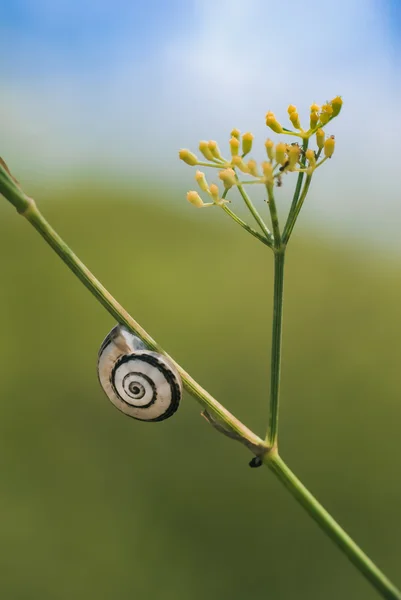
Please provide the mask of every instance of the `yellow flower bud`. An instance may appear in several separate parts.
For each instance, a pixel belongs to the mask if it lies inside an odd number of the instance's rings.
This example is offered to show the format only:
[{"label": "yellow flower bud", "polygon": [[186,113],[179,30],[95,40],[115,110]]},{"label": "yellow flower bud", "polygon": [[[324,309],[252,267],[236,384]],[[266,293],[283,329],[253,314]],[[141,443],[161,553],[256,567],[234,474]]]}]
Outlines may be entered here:
[{"label": "yellow flower bud", "polygon": [[216,141],[210,140],[208,143],[208,147],[212,154],[214,158],[217,158],[222,159],[221,153]]},{"label": "yellow flower bud", "polygon": [[289,117],[293,125],[296,129],[300,129],[301,127],[298,113],[295,111],[294,111],[290,113]]},{"label": "yellow flower bud", "polygon": [[308,149],[305,154],[306,158],[311,166],[314,166],[316,163],[316,158],[315,153],[312,149]]},{"label": "yellow flower bud", "polygon": [[254,137],[252,133],[248,132],[242,136],[242,149],[243,155],[247,154],[251,151]]},{"label": "yellow flower bud", "polygon": [[240,139],[240,135],[241,135],[239,130],[235,128],[231,131],[231,137],[236,137],[234,138]]},{"label": "yellow flower bud", "polygon": [[310,107],[311,114],[313,112],[319,112],[320,110],[320,106],[315,103],[313,103]]},{"label": "yellow flower bud", "polygon": [[228,168],[219,172],[219,177],[223,182],[224,185],[226,189],[228,189],[237,184],[234,170],[230,168]]},{"label": "yellow flower bud", "polygon": [[209,191],[209,187],[207,183],[206,178],[204,173],[198,170],[195,175],[195,179],[197,182],[201,190],[207,192]]},{"label": "yellow flower bud", "polygon": [[288,154],[288,168],[290,171],[293,170],[298,162],[300,155],[300,147],[296,144],[292,144],[289,149]]},{"label": "yellow flower bud", "polygon": [[324,145],[325,138],[325,134],[323,130],[324,129],[318,129],[316,133],[316,142],[319,149],[322,149]]},{"label": "yellow flower bud", "polygon": [[287,150],[287,145],[284,143],[278,143],[276,146],[276,153],[275,151],[276,156],[276,160],[278,163],[283,165],[287,160],[286,152]]},{"label": "yellow flower bud", "polygon": [[247,164],[248,169],[250,174],[255,177],[260,177],[256,161],[252,159],[250,159]]},{"label": "yellow flower bud", "polygon": [[331,105],[330,104],[326,104],[322,106],[322,110],[320,116],[320,120],[323,125],[327,124],[328,122],[332,117],[333,113],[333,109]]},{"label": "yellow flower bud", "polygon": [[273,166],[271,162],[265,161],[264,161],[261,166],[262,166],[263,173],[265,180],[266,183],[270,183],[270,184],[274,183],[273,170]]},{"label": "yellow flower bud", "polygon": [[232,156],[237,156],[239,151],[240,143],[240,142],[237,138],[233,137],[232,137],[229,142]]},{"label": "yellow flower bud", "polygon": [[187,164],[191,166],[194,166],[198,164],[198,160],[196,156],[187,149],[181,149],[179,152],[179,158],[185,162]]},{"label": "yellow flower bud", "polygon": [[297,110],[296,106],[292,105],[289,105],[287,109],[289,115],[290,115],[292,114],[290,113],[297,112]]},{"label": "yellow flower bud", "polygon": [[331,118],[333,112],[333,108],[330,103],[328,103],[322,106],[322,112],[326,112]]},{"label": "yellow flower bud", "polygon": [[331,158],[334,152],[335,146],[335,140],[334,135],[332,135],[325,141],[324,146],[324,153],[327,158]]},{"label": "yellow flower bud", "polygon": [[332,99],[330,103],[332,107],[333,110],[332,117],[336,117],[340,112],[342,107],[343,102],[341,97],[339,96],[338,96],[333,99]]},{"label": "yellow flower bud", "polygon": [[193,205],[198,208],[203,207],[205,204],[202,199],[196,191],[190,191],[188,192],[187,193],[187,200]]},{"label": "yellow flower bud", "polygon": [[330,118],[330,117],[327,113],[323,112],[320,115],[320,121],[322,125],[323,125],[327,124]]},{"label": "yellow flower bud", "polygon": [[211,184],[209,189],[211,197],[215,203],[219,203],[219,189],[217,185],[215,184]]},{"label": "yellow flower bud", "polygon": [[266,116],[266,125],[271,128],[274,132],[279,133],[283,133],[283,129],[281,125],[276,119],[275,114],[270,111],[269,111]]},{"label": "yellow flower bud", "polygon": [[310,117],[310,127],[311,129],[315,128],[319,120],[319,116],[318,112],[314,111],[315,112],[311,112]]},{"label": "yellow flower bud", "polygon": [[233,166],[239,168],[242,172],[247,173],[249,173],[249,171],[248,167],[243,160],[242,157],[237,155],[232,157],[232,161],[231,162]]},{"label": "yellow flower bud", "polygon": [[265,146],[268,157],[271,160],[273,160],[275,156],[274,146],[274,142],[270,139],[267,139],[265,143]]},{"label": "yellow flower bud", "polygon": [[214,157],[208,146],[208,142],[206,141],[200,141],[199,145],[199,149],[200,151],[207,160],[212,161]]}]

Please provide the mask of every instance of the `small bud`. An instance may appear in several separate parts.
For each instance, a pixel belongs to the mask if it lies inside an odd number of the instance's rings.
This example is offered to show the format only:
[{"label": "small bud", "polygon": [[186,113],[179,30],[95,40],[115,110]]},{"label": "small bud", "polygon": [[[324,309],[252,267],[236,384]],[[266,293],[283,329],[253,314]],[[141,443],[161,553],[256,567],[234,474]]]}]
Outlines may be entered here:
[{"label": "small bud", "polygon": [[237,155],[232,157],[232,161],[231,162],[234,167],[236,167],[245,173],[249,173],[249,171],[248,167],[243,160],[242,157]]},{"label": "small bud", "polygon": [[198,164],[198,158],[192,153],[187,149],[183,149],[179,151],[179,158],[185,162],[187,164],[191,166],[194,166]]},{"label": "small bud", "polygon": [[211,184],[209,189],[211,197],[215,203],[219,203],[219,189],[217,185],[215,184]]},{"label": "small bud", "polygon": [[293,125],[296,129],[301,129],[301,127],[298,113],[295,111],[294,111],[290,113],[289,117]]},{"label": "small bud", "polygon": [[334,135],[332,135],[325,141],[324,146],[324,153],[327,158],[331,158],[334,152],[335,146],[335,140]]},{"label": "small bud", "polygon": [[333,99],[332,99],[330,103],[332,107],[333,111],[332,116],[333,118],[337,116],[340,112],[342,107],[343,102],[341,97],[339,96],[338,96]]},{"label": "small bud", "polygon": [[233,137],[229,141],[231,153],[232,156],[237,156],[239,151],[240,143],[240,142],[237,138]]},{"label": "small bud", "polygon": [[242,136],[242,149],[243,155],[247,154],[251,151],[254,137],[252,133],[248,132]]},{"label": "small bud", "polygon": [[265,180],[266,183],[274,184],[273,170],[273,166],[271,162],[265,161],[264,161],[261,166],[262,166],[263,173]]},{"label": "small bud", "polygon": [[234,138],[240,139],[240,135],[241,135],[239,130],[235,128],[231,131],[231,137],[236,137]]},{"label": "small bud", "polygon": [[332,117],[333,113],[333,109],[331,105],[330,104],[326,104],[322,106],[322,110],[320,116],[320,120],[323,125],[327,124],[328,122]]},{"label": "small bud", "polygon": [[216,141],[210,140],[208,143],[208,147],[212,154],[214,158],[222,159],[222,157],[220,151],[220,150]]},{"label": "small bud", "polygon": [[325,135],[323,129],[318,129],[316,133],[316,142],[319,149],[322,149],[324,145]]},{"label": "small bud", "polygon": [[256,161],[252,159],[250,159],[247,164],[248,169],[250,174],[255,177],[260,177]]},{"label": "small bud", "polygon": [[299,160],[300,154],[300,147],[296,144],[292,144],[289,149],[288,154],[288,162],[289,160],[288,168],[290,171],[294,169]]},{"label": "small bud", "polygon": [[230,168],[228,168],[219,172],[219,177],[223,182],[226,189],[228,189],[237,184],[234,170]]},{"label": "small bud", "polygon": [[207,192],[209,191],[209,187],[207,183],[206,178],[204,173],[198,170],[195,175],[195,179],[199,186],[201,190]]},{"label": "small bud", "polygon": [[276,150],[275,155],[276,153],[276,162],[282,165],[287,161],[286,150],[287,152],[287,145],[284,143],[278,143],[276,146]]},{"label": "small bud", "polygon": [[296,106],[292,105],[289,105],[287,109],[289,115],[290,115],[292,114],[290,113],[297,112],[297,110]]},{"label": "small bud", "polygon": [[310,149],[308,149],[305,154],[306,158],[308,161],[310,166],[315,166],[316,162],[316,158],[314,150]]},{"label": "small bud", "polygon": [[266,125],[271,128],[274,132],[279,133],[283,133],[283,129],[280,123],[277,121],[275,116],[273,112],[269,111],[266,115]]},{"label": "small bud", "polygon": [[205,204],[202,199],[196,191],[190,191],[188,192],[187,193],[187,200],[193,205],[198,208],[203,207]]},{"label": "small bud", "polygon": [[265,143],[265,146],[268,157],[271,160],[273,160],[275,156],[274,146],[274,142],[270,139],[267,139]]},{"label": "small bud", "polygon": [[207,160],[212,161],[213,161],[214,157],[208,146],[208,142],[206,141],[200,141],[199,145],[199,149],[200,151]]},{"label": "small bud", "polygon": [[320,106],[315,103],[313,103],[310,107],[311,114],[313,112],[319,112],[320,110]]},{"label": "small bud", "polygon": [[313,129],[315,128],[319,120],[319,116],[318,112],[314,111],[315,112],[311,112],[310,117],[310,128]]}]

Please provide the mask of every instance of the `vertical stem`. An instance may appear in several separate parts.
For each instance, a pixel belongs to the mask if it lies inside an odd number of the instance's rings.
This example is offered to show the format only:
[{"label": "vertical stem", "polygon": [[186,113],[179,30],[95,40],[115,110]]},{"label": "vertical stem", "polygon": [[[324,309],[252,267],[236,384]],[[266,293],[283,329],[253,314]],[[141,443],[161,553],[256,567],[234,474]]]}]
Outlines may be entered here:
[{"label": "vertical stem", "polygon": [[276,452],[267,455],[264,461],[277,477],[320,527],[342,551],[355,566],[378,591],[382,597],[391,600],[401,600],[401,593],[343,529],[310,492],[306,488]]},{"label": "vertical stem", "polygon": [[270,446],[277,446],[279,407],[279,393],[280,381],[281,359],[282,327],[283,305],[284,272],[285,252],[285,248],[282,248],[275,252],[274,261],[274,297],[273,314],[272,337],[271,366],[270,405],[268,430],[266,440]]},{"label": "vertical stem", "polygon": [[271,217],[273,231],[274,241],[275,248],[279,248],[281,244],[281,236],[280,231],[277,210],[274,195],[273,186],[269,184],[270,185],[266,185],[266,189],[268,194],[268,204]]},{"label": "vertical stem", "polygon": [[[302,171],[298,175],[296,186],[294,193],[293,198],[288,217],[288,221],[292,219],[294,213],[297,205],[299,196],[301,191],[304,174]],[[303,140],[302,148],[303,152],[300,163],[301,168],[305,168],[306,160],[305,153],[308,148],[309,138]],[[287,223],[284,229],[287,230]]]},{"label": "vertical stem", "polygon": [[311,183],[312,175],[308,175],[305,181],[305,184],[300,198],[291,217],[289,217],[284,230],[283,237],[283,243],[287,244],[292,232],[299,214],[303,205],[303,203],[309,190],[310,185]]}]

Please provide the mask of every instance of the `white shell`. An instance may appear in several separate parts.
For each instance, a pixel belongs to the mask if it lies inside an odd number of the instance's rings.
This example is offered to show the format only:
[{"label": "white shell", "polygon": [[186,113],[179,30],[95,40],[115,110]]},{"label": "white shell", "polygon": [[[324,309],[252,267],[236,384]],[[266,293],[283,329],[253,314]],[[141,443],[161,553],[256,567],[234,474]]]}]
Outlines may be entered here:
[{"label": "white shell", "polygon": [[98,375],[100,383],[111,402],[122,412],[136,419],[147,421],[158,421],[166,419],[174,414],[179,405],[182,394],[182,386],[181,379],[175,367],[163,355],[147,350],[141,340],[135,336],[122,326],[118,325],[112,329],[101,345],[98,358]]}]

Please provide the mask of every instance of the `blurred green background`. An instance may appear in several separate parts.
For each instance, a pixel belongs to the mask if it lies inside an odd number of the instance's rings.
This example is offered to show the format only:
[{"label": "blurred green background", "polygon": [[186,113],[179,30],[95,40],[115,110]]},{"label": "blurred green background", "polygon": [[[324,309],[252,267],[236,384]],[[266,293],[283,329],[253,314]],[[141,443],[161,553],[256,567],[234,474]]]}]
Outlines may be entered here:
[{"label": "blurred green background", "polygon": [[[200,416],[200,406],[187,394],[176,417],[157,424],[139,423],[114,410],[99,386],[96,373],[97,347],[115,323],[37,234],[3,199],[0,203],[0,317],[3,343],[0,348],[1,379],[0,425],[1,497],[0,593],[3,598],[51,600],[133,598],[175,600],[261,597],[279,599],[375,599],[377,594],[295,502],[267,469],[250,470],[245,448],[217,434]],[[401,372],[400,261],[340,239],[327,241],[325,231],[297,230],[288,251],[280,437],[282,456],[302,480],[383,570],[400,585],[400,453],[399,449]],[[63,190],[55,186],[40,190],[39,204],[49,221],[122,304],[194,377],[249,426],[263,436],[267,419],[272,280],[272,257],[269,250],[234,225],[220,210],[196,211],[183,198],[179,211],[168,206],[179,195],[169,191],[98,189],[91,184]]]}]

